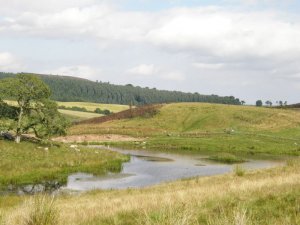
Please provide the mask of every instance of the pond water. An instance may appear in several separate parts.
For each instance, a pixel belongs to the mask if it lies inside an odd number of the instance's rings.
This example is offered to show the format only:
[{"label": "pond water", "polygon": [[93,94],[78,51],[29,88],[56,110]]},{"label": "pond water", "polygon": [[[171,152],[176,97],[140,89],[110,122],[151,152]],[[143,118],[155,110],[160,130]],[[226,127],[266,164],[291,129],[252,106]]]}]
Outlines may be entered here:
[{"label": "pond water", "polygon": [[[222,164],[207,160],[208,156],[199,154],[182,154],[168,153],[140,150],[124,150],[113,148],[108,149],[126,154],[130,154],[131,158],[129,162],[123,164],[123,170],[119,173],[111,173],[101,176],[94,176],[90,174],[80,173],[73,174],[69,176],[67,185],[61,189],[77,191],[84,191],[98,189],[116,189],[137,188],[144,187],[175,180],[200,176],[209,176],[223,174],[231,172],[235,165]],[[247,159],[248,161],[240,165],[247,170],[256,169],[268,168],[284,164],[283,160],[265,160]],[[92,146],[95,148],[103,148],[103,146]]]}]

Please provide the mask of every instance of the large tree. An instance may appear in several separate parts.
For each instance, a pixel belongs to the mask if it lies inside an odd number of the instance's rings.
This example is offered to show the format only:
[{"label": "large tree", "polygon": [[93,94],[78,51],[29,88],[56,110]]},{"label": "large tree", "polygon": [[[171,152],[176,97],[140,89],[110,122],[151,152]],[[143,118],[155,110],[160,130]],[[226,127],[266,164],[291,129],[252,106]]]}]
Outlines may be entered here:
[{"label": "large tree", "polygon": [[9,78],[1,80],[0,85],[0,92],[3,98],[4,98],[16,101],[16,113],[12,127],[16,135],[15,140],[18,144],[21,139],[21,135],[25,132],[33,130],[37,137],[41,138],[45,138],[55,134],[61,134],[65,132],[66,124],[60,114],[58,113],[56,103],[49,100],[51,93],[47,85],[37,77],[29,74],[20,74],[13,78]]}]

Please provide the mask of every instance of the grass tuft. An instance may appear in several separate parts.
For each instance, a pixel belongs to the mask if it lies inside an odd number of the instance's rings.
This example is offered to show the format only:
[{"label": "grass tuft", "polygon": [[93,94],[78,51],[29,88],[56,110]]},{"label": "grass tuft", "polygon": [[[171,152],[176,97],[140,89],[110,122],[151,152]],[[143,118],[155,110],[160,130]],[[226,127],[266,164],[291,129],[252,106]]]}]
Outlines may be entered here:
[{"label": "grass tuft", "polygon": [[246,172],[246,171],[243,167],[239,165],[235,165],[234,170],[234,174],[237,176],[244,176]]},{"label": "grass tuft", "polygon": [[209,218],[208,223],[208,225],[252,225],[252,224],[248,218],[247,214],[247,210],[242,208],[237,208],[239,209],[234,209],[232,213],[228,215],[223,209],[219,216],[216,215],[211,218]]},{"label": "grass tuft", "polygon": [[198,225],[198,222],[194,212],[191,208],[187,208],[183,206],[179,207],[174,207],[174,205],[167,205],[158,211],[152,212],[146,212],[143,214],[145,215],[140,217],[136,224],[153,225],[193,225]]},{"label": "grass tuft", "polygon": [[55,204],[54,197],[42,196],[35,196],[34,198],[27,203],[31,210],[30,210],[29,214],[24,220],[24,225],[56,225],[58,222],[59,218],[58,214],[58,210],[56,209]]}]

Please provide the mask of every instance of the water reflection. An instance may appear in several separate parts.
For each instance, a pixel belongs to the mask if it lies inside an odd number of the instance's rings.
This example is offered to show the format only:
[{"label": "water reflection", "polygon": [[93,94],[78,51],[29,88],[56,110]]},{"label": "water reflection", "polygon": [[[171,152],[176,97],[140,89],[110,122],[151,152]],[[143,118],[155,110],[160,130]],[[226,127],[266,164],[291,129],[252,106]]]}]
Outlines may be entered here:
[{"label": "water reflection", "polygon": [[[131,155],[131,159],[130,162],[124,163],[122,172],[117,174],[110,173],[106,175],[96,177],[90,174],[78,173],[69,176],[67,185],[64,189],[83,191],[97,189],[117,189],[136,188],[148,186],[160,183],[184,178],[188,178],[198,176],[208,176],[228,173],[232,171],[234,165],[227,165],[206,160],[207,156],[203,155],[176,154],[170,153],[155,152],[136,150],[122,150],[113,148],[112,150]],[[240,164],[246,169],[254,169],[267,168],[283,164],[283,161],[258,160],[248,159],[247,162]]]}]

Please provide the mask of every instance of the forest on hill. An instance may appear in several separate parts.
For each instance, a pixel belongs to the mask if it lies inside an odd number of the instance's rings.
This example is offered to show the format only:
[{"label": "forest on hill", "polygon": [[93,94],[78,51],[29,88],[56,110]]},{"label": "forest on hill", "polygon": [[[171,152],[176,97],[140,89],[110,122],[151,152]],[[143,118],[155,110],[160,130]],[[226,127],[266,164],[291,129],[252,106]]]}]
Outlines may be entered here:
[{"label": "forest on hill", "polygon": [[[106,82],[95,82],[85,79],[66,76],[34,74],[38,76],[50,87],[52,94],[51,98],[56,101],[73,102],[91,102],[113,104],[122,104],[127,105],[131,104],[136,105],[155,104],[159,103],[182,102],[204,102],[225,104],[240,105],[241,103],[239,99],[232,96],[226,96],[224,97],[216,95],[204,95],[197,93],[186,93],[178,91],[157,90],[156,88],[141,87],[130,84],[124,85],[117,85]],[[17,74],[0,72],[0,79],[14,76]]]}]

